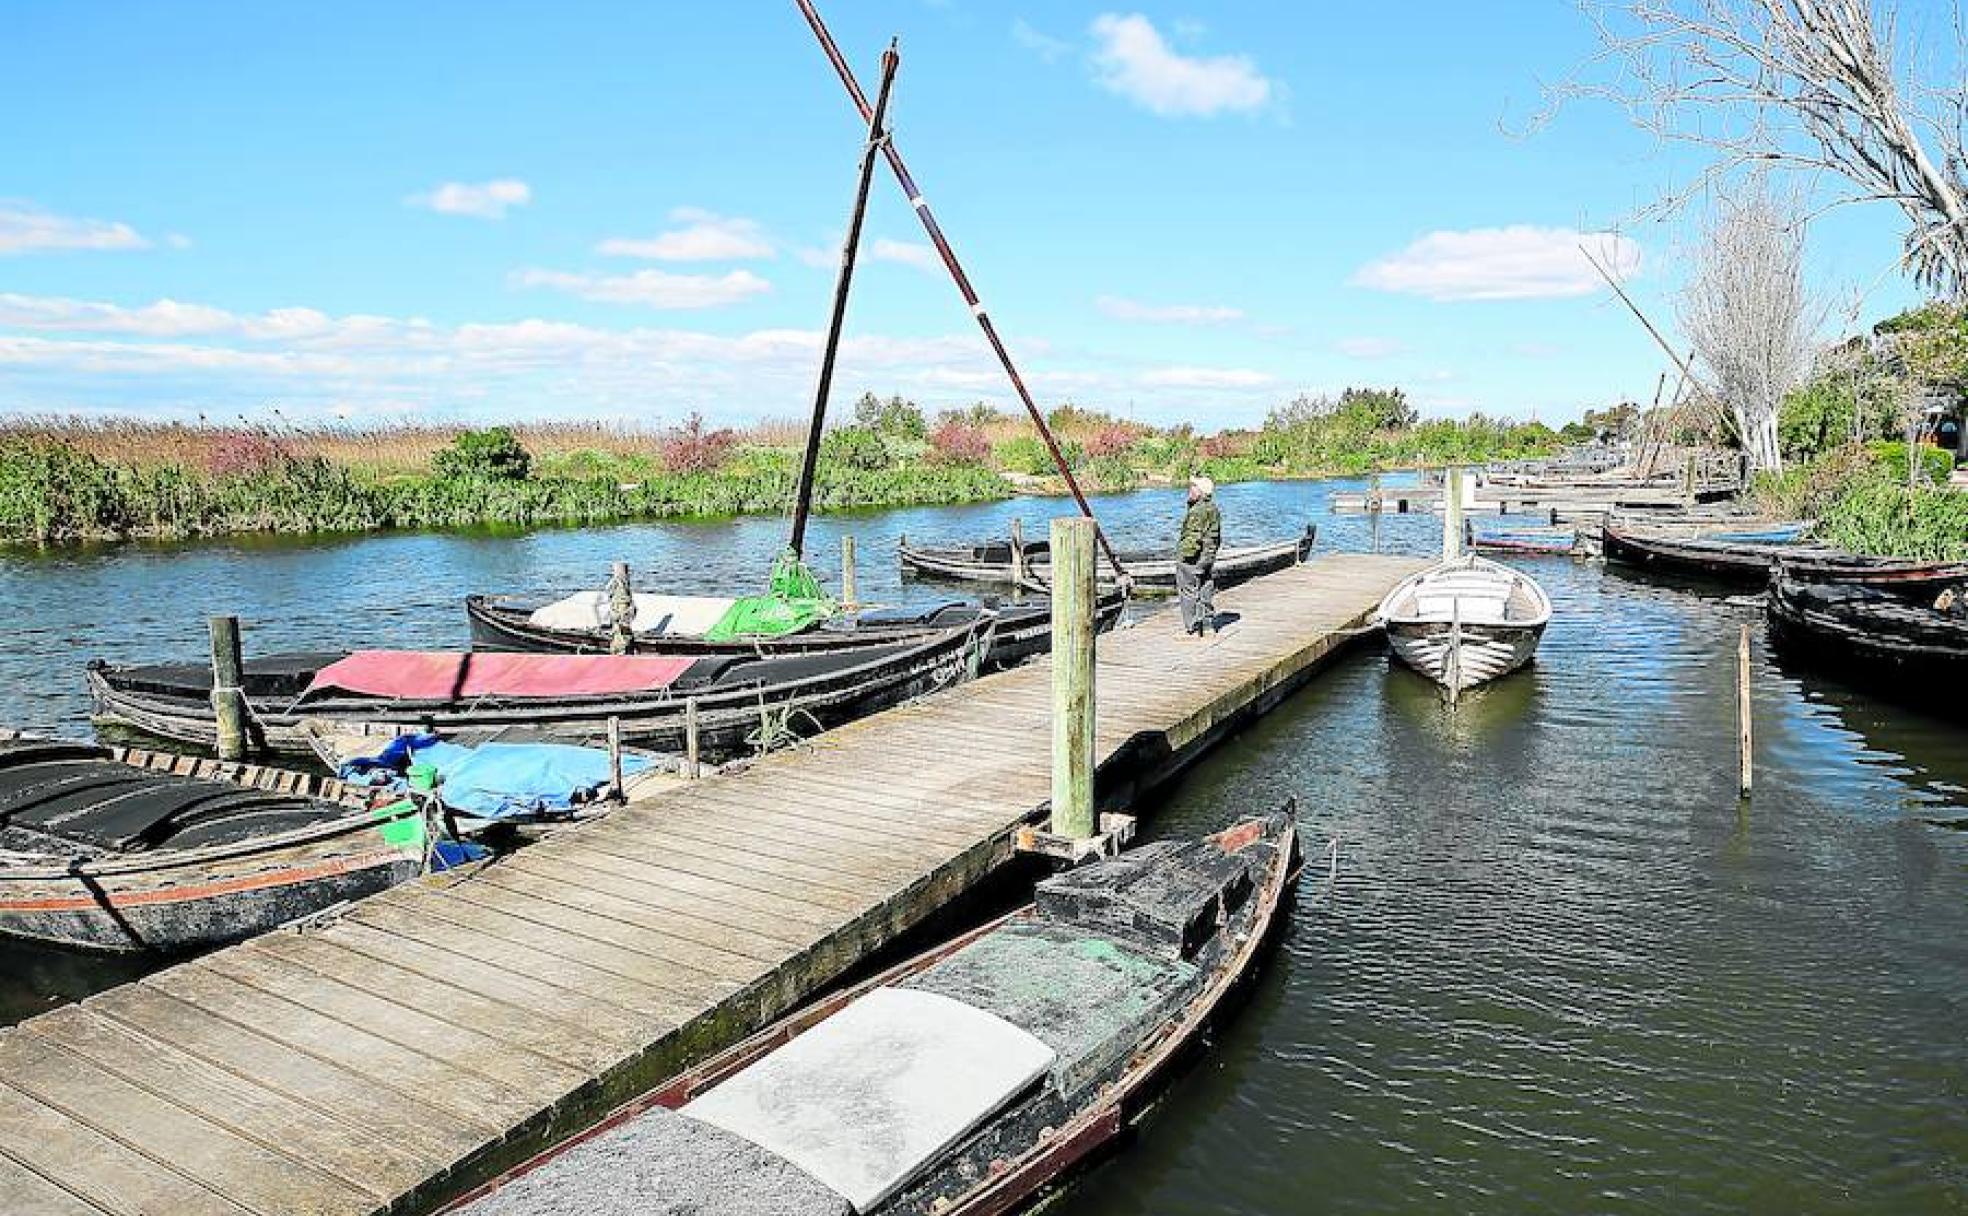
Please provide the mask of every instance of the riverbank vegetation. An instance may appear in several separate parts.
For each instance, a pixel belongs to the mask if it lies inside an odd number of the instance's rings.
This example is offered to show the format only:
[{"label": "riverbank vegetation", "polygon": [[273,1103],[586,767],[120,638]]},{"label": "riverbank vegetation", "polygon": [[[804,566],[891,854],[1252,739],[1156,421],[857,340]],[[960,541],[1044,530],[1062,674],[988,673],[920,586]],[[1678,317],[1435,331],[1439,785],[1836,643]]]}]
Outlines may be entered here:
[{"label": "riverbank vegetation", "polygon": [[1947,486],[1954,458],[1923,440],[1936,419],[1953,411],[1958,425],[1961,387],[1968,384],[1968,307],[1937,302],[1884,320],[1867,336],[1840,343],[1821,355],[1809,380],[1784,398],[1777,431],[1785,467],[1759,476],[1753,491],[1760,505],[1778,515],[1817,519],[1822,537],[1857,551],[1931,559],[1968,557],[1968,494]]},{"label": "riverbank vegetation", "polygon": [[[805,431],[797,422],[768,422],[746,429],[714,428],[696,416],[664,429],[567,422],[473,429],[425,425],[199,425],[69,417],[0,419],[0,539],[41,543],[135,537],[177,538],[253,532],[301,533],[501,525],[523,526],[784,511],[790,506]],[[1330,398],[1300,398],[1274,411],[1261,428],[1200,435],[1190,426],[1154,427],[1068,404],[1054,409],[1049,420],[1075,473],[1090,490],[1122,490],[1206,473],[1222,482],[1540,455],[1557,442],[1549,429],[1482,418],[1422,421],[1399,390],[1358,389]],[[814,496],[820,510],[975,502],[1064,489],[1046,450],[1027,421],[982,405],[930,415],[906,398],[867,395],[823,439]]]}]

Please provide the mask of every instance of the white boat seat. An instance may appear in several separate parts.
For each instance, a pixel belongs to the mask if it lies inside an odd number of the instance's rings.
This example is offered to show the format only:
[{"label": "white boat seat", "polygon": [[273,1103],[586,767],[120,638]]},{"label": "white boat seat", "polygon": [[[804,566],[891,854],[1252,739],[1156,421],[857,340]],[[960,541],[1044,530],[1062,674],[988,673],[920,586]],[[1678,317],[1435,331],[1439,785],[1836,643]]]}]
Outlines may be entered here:
[{"label": "white boat seat", "polygon": [[[729,611],[735,600],[725,597],[672,596],[638,593],[634,595],[635,611],[632,628],[635,635],[660,634],[695,637],[703,635]],[[529,623],[537,627],[572,631],[605,630],[613,626],[608,594],[603,591],[585,591],[571,595],[535,610],[529,617]]]}]

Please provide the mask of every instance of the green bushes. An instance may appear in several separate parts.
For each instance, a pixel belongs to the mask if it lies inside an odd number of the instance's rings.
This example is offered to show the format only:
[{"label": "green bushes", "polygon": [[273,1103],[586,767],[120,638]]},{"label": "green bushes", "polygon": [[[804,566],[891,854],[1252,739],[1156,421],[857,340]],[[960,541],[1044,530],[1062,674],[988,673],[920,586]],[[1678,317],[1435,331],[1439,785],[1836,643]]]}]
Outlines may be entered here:
[{"label": "green bushes", "polygon": [[1780,475],[1760,475],[1753,490],[1757,503],[1767,511],[1787,517],[1816,519],[1818,536],[1852,551],[1931,560],[1968,557],[1968,495],[1944,487],[1946,457],[1932,449],[1923,449],[1926,477],[1916,486],[1908,485],[1906,448],[1902,443],[1876,443],[1864,449],[1849,447],[1833,450],[1817,460],[1789,467]]},{"label": "green bushes", "polygon": [[451,447],[437,453],[433,461],[434,470],[440,478],[451,480],[492,481],[524,481],[531,470],[531,457],[510,428],[501,426],[482,430],[464,432],[456,436]]}]

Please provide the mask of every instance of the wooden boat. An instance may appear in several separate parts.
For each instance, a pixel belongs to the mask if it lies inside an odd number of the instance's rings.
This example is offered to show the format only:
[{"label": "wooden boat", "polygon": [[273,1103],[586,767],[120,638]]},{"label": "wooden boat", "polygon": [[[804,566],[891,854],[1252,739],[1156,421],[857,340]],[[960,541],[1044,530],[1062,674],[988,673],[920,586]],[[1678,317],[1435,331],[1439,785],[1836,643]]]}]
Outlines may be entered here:
[{"label": "wooden boat", "polygon": [[174,951],[237,940],[392,886],[424,872],[428,847],[422,811],[405,799],[371,811],[362,792],[340,782],[272,769],[135,750],[32,738],[0,731],[0,934],[98,951]]},{"label": "wooden boat", "polygon": [[1901,693],[1953,704],[1957,710],[1964,679],[1968,679],[1968,615],[1958,593],[1943,593],[1946,610],[1874,586],[1798,580],[1785,573],[1773,582],[1767,600],[1769,618],[1780,641],[1791,648],[1873,678]]},{"label": "wooden boat", "polygon": [[[1049,586],[1049,541],[1030,542],[1017,551],[1010,540],[951,546],[911,546],[904,536],[897,550],[906,573],[941,579],[1012,584],[1044,592]],[[1221,549],[1213,576],[1219,587],[1228,586],[1305,561],[1316,539],[1316,526],[1309,525],[1301,536],[1265,545]],[[1130,575],[1132,591],[1173,595],[1175,587],[1174,557],[1167,552],[1123,551],[1117,554]],[[1097,564],[1097,574],[1103,588],[1116,584],[1113,568],[1104,559]],[[1022,551],[1023,563],[1015,559]]]},{"label": "wooden boat", "polygon": [[[824,653],[917,643],[948,629],[991,622],[991,640],[983,661],[987,668],[1004,668],[1050,650],[1050,604],[1041,602],[992,606],[969,602],[947,602],[923,608],[900,608],[849,613],[805,631],[774,637],[708,641],[702,635],[664,627],[673,617],[638,610],[637,621],[651,621],[656,627],[635,634],[632,653],[679,655],[779,655]],[[474,649],[488,651],[585,654],[609,652],[612,631],[603,620],[571,629],[539,622],[544,605],[509,596],[472,595],[465,600]],[[1106,631],[1118,621],[1126,605],[1126,595],[1114,589],[1101,596],[1096,607],[1096,630]]]},{"label": "wooden boat", "polygon": [[1873,557],[1831,552],[1822,554],[1808,553],[1779,556],[1783,577],[1799,582],[1833,583],[1872,588],[1916,599],[1929,599],[1951,587],[1968,588],[1968,561],[1929,561]]},{"label": "wooden boat", "polygon": [[1557,556],[1570,555],[1578,551],[1580,544],[1580,534],[1572,527],[1477,529],[1470,527],[1466,534],[1467,547],[1477,552],[1495,552],[1530,556],[1549,555]]},{"label": "wooden boat", "polygon": [[1463,691],[1514,671],[1532,658],[1553,611],[1548,596],[1530,577],[1488,559],[1470,554],[1440,562],[1404,580],[1385,597],[1377,614],[1397,658],[1444,687],[1452,699]]},{"label": "wooden boat", "polygon": [[[693,705],[701,752],[708,758],[745,754],[785,738],[808,734],[967,679],[976,673],[990,641],[989,622],[940,632],[919,643],[811,655],[678,657],[369,651],[342,656],[279,656],[247,665],[244,682],[252,741],[265,750],[308,755],[310,721],[432,731],[468,742],[509,727],[528,728],[538,738],[590,743],[605,736],[609,719],[618,719],[623,742],[656,751],[683,751]],[[116,666],[97,661],[87,670],[96,723],[211,749],[217,742],[209,669],[199,665]]]},{"label": "wooden boat", "polygon": [[1016,1211],[1127,1130],[1248,977],[1281,924],[1298,860],[1290,807],[1201,841],[1155,843],[1040,883],[1035,903],[788,1018],[612,1114],[598,1126],[522,1165],[447,1210],[472,1216],[535,1216],[576,1209],[591,1216],[746,1216],[766,1212],[822,1216],[978,1216]]},{"label": "wooden boat", "polygon": [[1607,561],[1641,568],[1751,586],[1766,585],[1776,560],[1785,553],[1799,555],[1809,552],[1829,554],[1830,550],[1790,544],[1718,539],[1696,535],[1674,535],[1659,531],[1622,528],[1609,521],[1601,530],[1601,547]]}]

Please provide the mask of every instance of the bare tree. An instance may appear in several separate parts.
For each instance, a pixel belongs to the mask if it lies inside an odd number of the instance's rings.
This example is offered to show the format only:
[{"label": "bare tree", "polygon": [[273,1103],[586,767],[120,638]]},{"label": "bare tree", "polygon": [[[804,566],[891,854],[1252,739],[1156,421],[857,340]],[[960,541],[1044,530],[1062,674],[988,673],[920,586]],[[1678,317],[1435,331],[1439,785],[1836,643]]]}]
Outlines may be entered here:
[{"label": "bare tree", "polygon": [[[1866,201],[1891,202],[1906,217],[1905,259],[1923,284],[1958,299],[1968,299],[1968,90],[1962,78],[1968,43],[1957,8],[1947,37],[1921,40],[1930,55],[1922,71],[1897,43],[1898,6],[1895,0],[1577,0],[1599,33],[1600,49],[1570,80],[1550,90],[1551,111],[1574,97],[1612,100],[1624,106],[1639,125],[1666,141],[1702,146],[1717,155],[1702,173],[1645,210],[1658,214],[1673,211],[1744,169],[1792,168],[1809,172],[1827,207]],[[1943,0],[1929,0],[1920,7],[1937,20],[1947,16]]]},{"label": "bare tree", "polygon": [[1708,374],[1708,388],[1726,410],[1754,471],[1781,468],[1777,415],[1785,397],[1804,380],[1812,360],[1811,325],[1803,272],[1803,226],[1797,204],[1773,194],[1760,176],[1745,191],[1716,203],[1705,225],[1699,261],[1680,298],[1680,320]]}]

